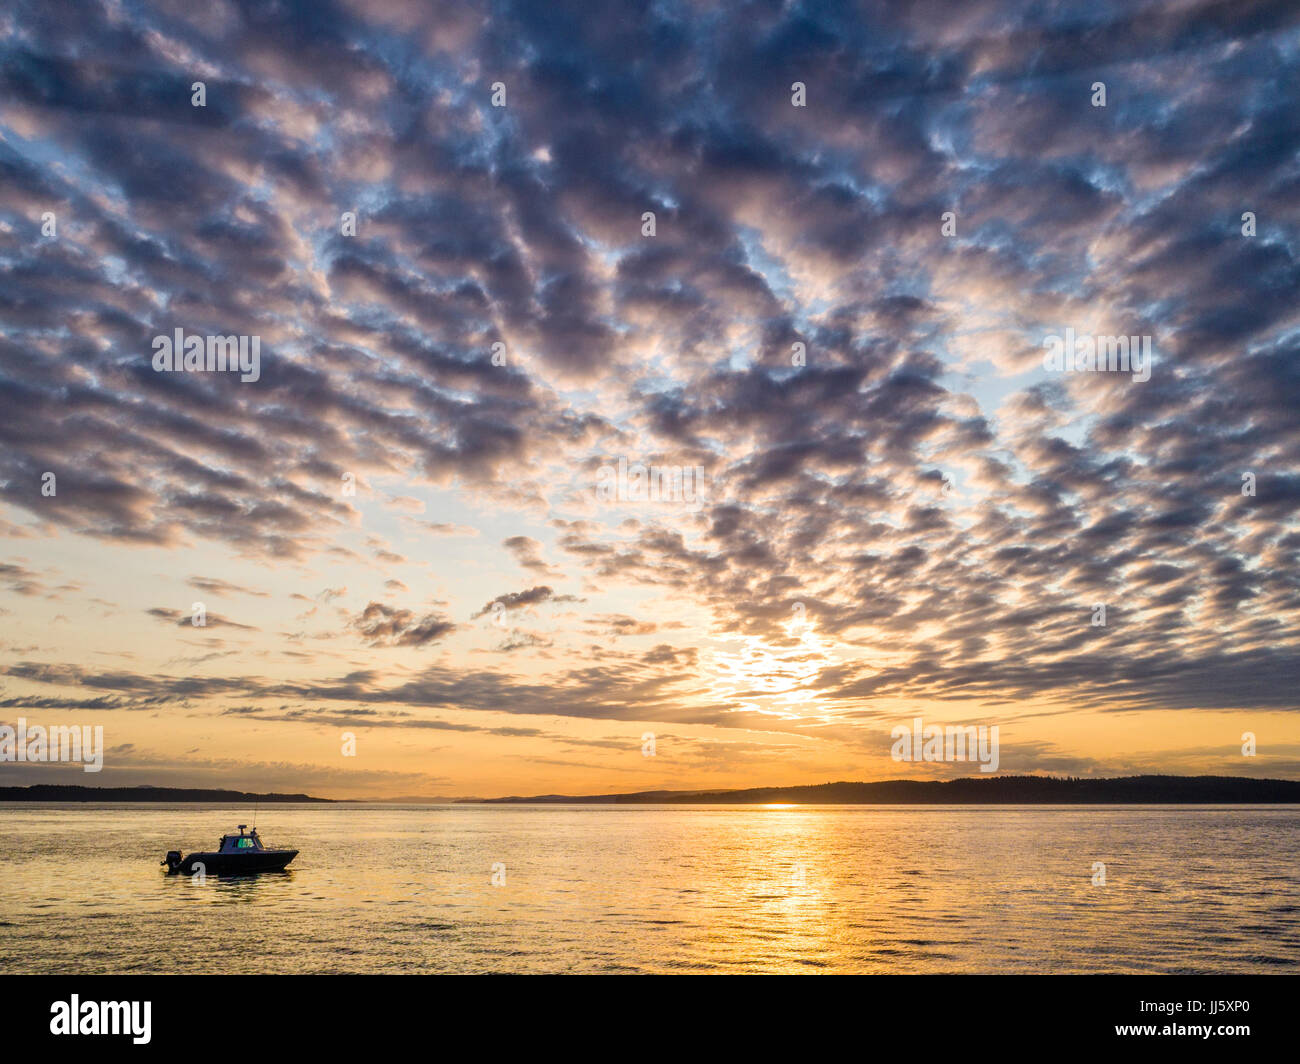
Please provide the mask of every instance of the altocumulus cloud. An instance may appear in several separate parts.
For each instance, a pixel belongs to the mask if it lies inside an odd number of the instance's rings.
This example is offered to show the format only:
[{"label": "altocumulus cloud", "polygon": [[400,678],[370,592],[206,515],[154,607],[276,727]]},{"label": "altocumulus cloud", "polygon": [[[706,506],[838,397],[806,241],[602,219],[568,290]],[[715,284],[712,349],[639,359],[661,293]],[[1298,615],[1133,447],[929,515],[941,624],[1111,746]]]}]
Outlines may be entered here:
[{"label": "altocumulus cloud", "polygon": [[[1131,10],[975,0],[936,20],[926,5],[763,4],[706,12],[691,3],[302,3],[84,4],[74,33],[51,4],[18,3],[0,51],[0,495],[9,521],[118,548],[180,549],[198,542],[276,567],[358,556],[345,542],[362,520],[358,502],[337,490],[346,473],[411,499],[419,483],[462,491],[513,517],[489,535],[464,522],[406,520],[560,585],[561,563],[590,596],[629,586],[659,598],[601,645],[547,649],[550,680],[438,663],[391,684],[370,669],[291,683],[20,662],[7,675],[141,700],[255,695],[786,729],[804,712],[848,742],[871,699],[1067,697],[1095,709],[1298,708],[1290,691],[1300,666],[1300,426],[1295,294],[1300,288],[1300,133],[1290,88],[1300,81],[1294,3],[1145,3]],[[592,472],[618,455],[706,470],[710,489],[701,512],[596,507]],[[651,639],[670,623],[757,644],[807,708],[764,717],[749,681],[703,683],[707,652]],[[151,372],[148,340],[174,329],[262,338],[262,379]],[[1043,373],[1043,338],[1064,330],[1154,338],[1151,380]],[[451,618],[360,599],[342,623],[372,647],[430,648],[465,634]],[[45,577],[37,562],[0,569],[12,593],[30,598]],[[581,600],[540,585],[502,597],[505,606]],[[192,586],[216,596],[259,592],[211,575]],[[184,626],[185,611],[158,606],[152,616]],[[1106,627],[1087,623],[1095,603],[1112,607]],[[200,67],[209,106],[189,105]],[[626,602],[603,601],[599,616],[627,616]],[[449,615],[481,617],[482,594]],[[43,210],[58,216],[57,238],[41,233]],[[490,82],[500,80],[509,104],[492,108]],[[355,237],[339,229],[343,210],[357,211]],[[395,568],[410,556],[384,550],[375,559]],[[791,635],[801,617],[820,641]]]}]

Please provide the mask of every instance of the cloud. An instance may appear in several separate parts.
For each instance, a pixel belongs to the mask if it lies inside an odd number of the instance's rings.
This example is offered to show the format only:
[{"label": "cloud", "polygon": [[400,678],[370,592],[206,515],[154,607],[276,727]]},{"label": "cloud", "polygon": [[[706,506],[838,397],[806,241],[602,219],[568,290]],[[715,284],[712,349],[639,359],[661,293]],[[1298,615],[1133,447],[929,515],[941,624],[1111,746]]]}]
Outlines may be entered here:
[{"label": "cloud", "polygon": [[146,611],[149,615],[179,627],[212,628],[232,628],[245,631],[258,631],[257,627],[238,623],[216,613],[206,612],[202,615],[202,623],[195,625],[194,620],[197,614],[171,608],[155,607]]},{"label": "cloud", "polygon": [[536,606],[547,602],[564,603],[582,601],[575,596],[564,594],[557,594],[550,586],[539,585],[517,592],[504,593],[485,605],[470,617],[476,619],[496,611],[498,607],[505,611],[528,610]]},{"label": "cloud", "polygon": [[410,610],[392,607],[372,600],[361,613],[352,618],[351,627],[360,632],[370,645],[401,646],[424,646],[439,641],[456,628],[453,623],[435,614],[427,614],[419,618]]},{"label": "cloud", "polygon": [[218,578],[212,578],[192,577],[188,582],[190,586],[202,592],[220,597],[226,597],[233,594],[241,594],[259,597],[268,597],[267,592],[257,590],[239,586]]},{"label": "cloud", "polygon": [[503,540],[503,546],[510,552],[521,567],[531,571],[554,577],[563,575],[560,571],[545,562],[542,557],[542,543],[528,536],[517,535]]}]

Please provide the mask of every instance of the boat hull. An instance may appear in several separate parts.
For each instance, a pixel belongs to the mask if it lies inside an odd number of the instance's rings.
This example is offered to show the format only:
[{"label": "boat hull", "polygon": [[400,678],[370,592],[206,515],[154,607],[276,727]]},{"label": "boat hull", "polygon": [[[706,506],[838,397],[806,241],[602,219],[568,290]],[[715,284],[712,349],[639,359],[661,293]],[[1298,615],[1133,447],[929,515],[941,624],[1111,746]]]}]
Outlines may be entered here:
[{"label": "boat hull", "polygon": [[183,858],[180,862],[169,867],[169,874],[193,874],[201,863],[205,875],[230,876],[282,871],[298,854],[298,850],[263,850],[249,853],[225,854],[215,852],[193,853]]}]

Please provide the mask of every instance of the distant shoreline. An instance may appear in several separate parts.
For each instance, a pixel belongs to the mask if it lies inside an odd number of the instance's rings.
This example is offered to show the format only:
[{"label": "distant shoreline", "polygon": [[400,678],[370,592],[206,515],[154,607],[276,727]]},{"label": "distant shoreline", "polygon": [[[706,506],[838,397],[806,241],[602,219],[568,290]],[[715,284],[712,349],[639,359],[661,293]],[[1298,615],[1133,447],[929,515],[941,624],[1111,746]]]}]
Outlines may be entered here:
[{"label": "distant shoreline", "polygon": [[1018,776],[970,777],[946,781],[899,780],[706,791],[651,791],[596,795],[542,795],[529,797],[410,799],[330,799],[303,794],[241,792],[233,790],[142,786],[108,788],[40,784],[23,787],[0,787],[0,802],[87,803],[227,803],[296,804],[621,805],[1066,805],[1300,804],[1300,781],[1243,777],[1146,775],[1127,777],[1099,778]]},{"label": "distant shoreline", "polygon": [[233,803],[256,802],[267,804],[300,803],[333,803],[333,799],[320,798],[302,794],[259,793],[214,789],[199,789],[156,787],[149,786],[109,788],[55,785],[33,785],[25,787],[0,787],[0,801],[37,802],[114,802]]},{"label": "distant shoreline", "polygon": [[728,791],[657,791],[585,796],[557,795],[460,800],[468,804],[681,804],[704,805],[777,804],[1025,805],[1030,804],[1300,804],[1300,781],[1214,776],[1145,776],[1106,778],[1013,777],[965,778],[948,781],[922,781],[842,782],[803,786],[758,788]]}]

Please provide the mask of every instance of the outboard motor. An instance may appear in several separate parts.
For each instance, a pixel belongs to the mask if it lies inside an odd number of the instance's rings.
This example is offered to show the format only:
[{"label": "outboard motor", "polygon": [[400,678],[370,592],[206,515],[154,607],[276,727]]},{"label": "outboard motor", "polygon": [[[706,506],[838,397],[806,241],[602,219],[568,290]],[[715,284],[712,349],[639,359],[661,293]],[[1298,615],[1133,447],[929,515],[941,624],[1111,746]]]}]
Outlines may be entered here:
[{"label": "outboard motor", "polygon": [[178,850],[172,850],[167,852],[166,857],[163,863],[167,866],[169,872],[175,872],[182,861],[182,853]]}]

